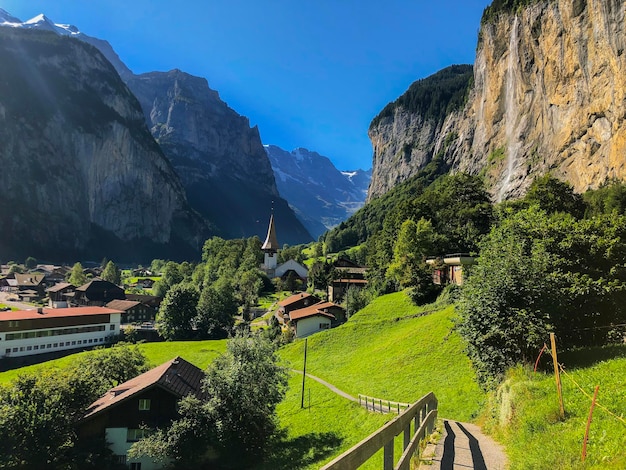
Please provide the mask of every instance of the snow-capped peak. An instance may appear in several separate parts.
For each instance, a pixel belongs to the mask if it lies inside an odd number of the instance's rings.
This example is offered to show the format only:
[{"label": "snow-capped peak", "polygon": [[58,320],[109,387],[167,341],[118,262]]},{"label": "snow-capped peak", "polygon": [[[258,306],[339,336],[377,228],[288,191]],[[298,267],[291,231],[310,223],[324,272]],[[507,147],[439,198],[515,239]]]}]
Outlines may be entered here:
[{"label": "snow-capped peak", "polygon": [[69,36],[77,36],[82,34],[76,26],[67,24],[59,24],[55,23],[49,18],[43,14],[40,14],[23,23],[23,27],[30,28],[48,30],[52,31],[60,35]]},{"label": "snow-capped peak", "polygon": [[21,24],[22,22],[21,20],[13,16],[5,10],[1,8],[0,9],[0,24]]}]

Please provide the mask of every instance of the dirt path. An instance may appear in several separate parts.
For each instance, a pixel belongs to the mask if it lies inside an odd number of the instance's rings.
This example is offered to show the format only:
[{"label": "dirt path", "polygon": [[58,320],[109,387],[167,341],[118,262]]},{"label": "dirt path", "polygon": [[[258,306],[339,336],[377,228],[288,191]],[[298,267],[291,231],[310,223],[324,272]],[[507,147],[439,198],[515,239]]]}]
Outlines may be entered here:
[{"label": "dirt path", "polygon": [[443,420],[442,438],[435,444],[428,445],[421,458],[420,470],[505,470],[508,464],[508,460],[502,446],[489,437],[483,434],[478,426],[467,423],[462,423],[450,420]]}]

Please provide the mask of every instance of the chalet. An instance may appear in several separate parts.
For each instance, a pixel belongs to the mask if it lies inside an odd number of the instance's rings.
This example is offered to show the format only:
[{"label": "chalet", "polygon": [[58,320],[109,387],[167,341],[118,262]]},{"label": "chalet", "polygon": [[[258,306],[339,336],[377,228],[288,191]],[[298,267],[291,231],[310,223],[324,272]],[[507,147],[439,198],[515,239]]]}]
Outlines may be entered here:
[{"label": "chalet", "polygon": [[65,308],[69,306],[68,298],[67,294],[73,293],[75,291],[76,287],[70,283],[60,282],[45,290],[48,294],[49,300],[49,307],[54,308]]},{"label": "chalet", "polygon": [[331,302],[323,302],[323,301],[301,309],[293,310],[288,314],[289,320],[289,324],[294,330],[296,338],[300,338],[308,336],[322,330],[329,329],[334,326],[345,321],[345,311],[342,307]]},{"label": "chalet", "polygon": [[279,307],[276,316],[280,323],[284,323],[288,318],[288,316],[291,311],[304,308],[319,302],[319,298],[306,292],[301,292],[290,296],[278,303]]},{"label": "chalet", "polygon": [[149,295],[139,294],[126,294],[126,300],[136,301],[154,309],[156,313],[157,309],[158,310],[163,299],[162,297]]},{"label": "chalet", "polygon": [[121,322],[123,324],[127,324],[141,322],[154,322],[156,315],[156,310],[153,308],[138,301],[124,300],[114,300],[106,304],[106,307],[112,309],[122,311]]},{"label": "chalet", "polygon": [[359,265],[345,258],[338,258],[333,264],[334,269],[339,275],[339,279],[336,279],[331,282],[328,287],[328,299],[333,302],[341,301],[350,287],[358,288],[362,288],[366,287],[368,282],[365,278],[367,268]]},{"label": "chalet", "polygon": [[0,316],[0,357],[17,357],[102,345],[109,342],[120,333],[121,311],[99,307],[79,307],[77,308],[41,308],[30,310],[3,312]]},{"label": "chalet", "polygon": [[28,295],[28,299],[32,298],[43,297],[45,289],[44,279],[45,275],[43,274],[25,274],[15,273],[14,275],[16,288],[20,294],[25,291],[32,291],[36,292],[36,295],[33,295],[29,292]]},{"label": "chalet", "polygon": [[122,288],[108,281],[97,279],[91,281],[77,288],[76,287],[73,303],[77,305],[92,306],[103,306],[113,300],[122,300],[126,298],[124,291]]},{"label": "chalet", "polygon": [[127,453],[132,443],[142,438],[152,429],[167,426],[178,417],[177,404],[182,397],[189,395],[200,395],[202,382],[204,375],[203,371],[179,357],[165,363],[113,388],[90,406],[78,424],[77,429],[79,438],[89,438],[98,437],[105,438],[119,463],[127,465],[132,469],[150,470],[162,468],[168,463],[157,463],[148,458],[132,459],[127,458]]},{"label": "chalet", "polygon": [[453,284],[462,285],[464,280],[464,274],[471,265],[475,264],[476,258],[465,253],[460,253],[456,254],[449,254],[442,257],[431,257],[425,262],[433,268],[433,283],[439,285]]}]

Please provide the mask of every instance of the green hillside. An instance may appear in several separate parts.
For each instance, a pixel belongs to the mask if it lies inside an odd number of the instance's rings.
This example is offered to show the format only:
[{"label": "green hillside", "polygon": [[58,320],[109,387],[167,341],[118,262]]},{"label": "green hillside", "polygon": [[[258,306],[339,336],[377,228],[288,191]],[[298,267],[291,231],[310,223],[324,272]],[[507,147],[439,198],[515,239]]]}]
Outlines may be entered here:
[{"label": "green hillside", "polygon": [[[308,339],[307,372],[322,378],[354,396],[361,394],[402,402],[413,402],[430,391],[434,391],[440,402],[440,416],[468,421],[478,414],[486,396],[477,385],[469,360],[464,353],[464,345],[459,335],[452,330],[454,314],[453,306],[438,310],[432,307],[414,307],[403,292],[380,296],[341,327],[314,335]],[[298,341],[281,350],[281,356],[290,362],[293,368],[302,369],[304,341]]]}]

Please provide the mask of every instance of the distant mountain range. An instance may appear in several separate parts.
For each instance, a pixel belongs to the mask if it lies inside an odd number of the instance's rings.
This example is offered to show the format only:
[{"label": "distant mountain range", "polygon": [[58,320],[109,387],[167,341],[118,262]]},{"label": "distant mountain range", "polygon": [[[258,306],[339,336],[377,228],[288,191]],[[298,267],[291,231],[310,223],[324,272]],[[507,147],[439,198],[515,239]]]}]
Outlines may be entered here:
[{"label": "distant mountain range", "polygon": [[312,235],[316,238],[345,220],[364,204],[371,175],[371,170],[339,171],[328,158],[317,153],[303,148],[298,148],[290,152],[286,151],[275,145],[264,145],[274,172],[279,193],[283,198],[287,199],[298,217]]},{"label": "distant mountain range", "polygon": [[24,23],[0,8],[0,53],[3,65],[0,75],[0,121],[4,121],[0,146],[0,161],[3,171],[0,177],[0,223],[2,227],[0,256],[35,256],[53,259],[60,256],[119,257],[142,260],[154,256],[198,256],[202,240],[211,234],[229,237],[264,236],[272,204],[281,243],[295,244],[311,241],[311,237],[277,189],[272,169],[256,128],[250,128],[248,120],[229,108],[203,78],[195,77],[178,70],[134,75],[122,62],[108,42],[82,34],[75,26],[56,24],[42,14]]}]

